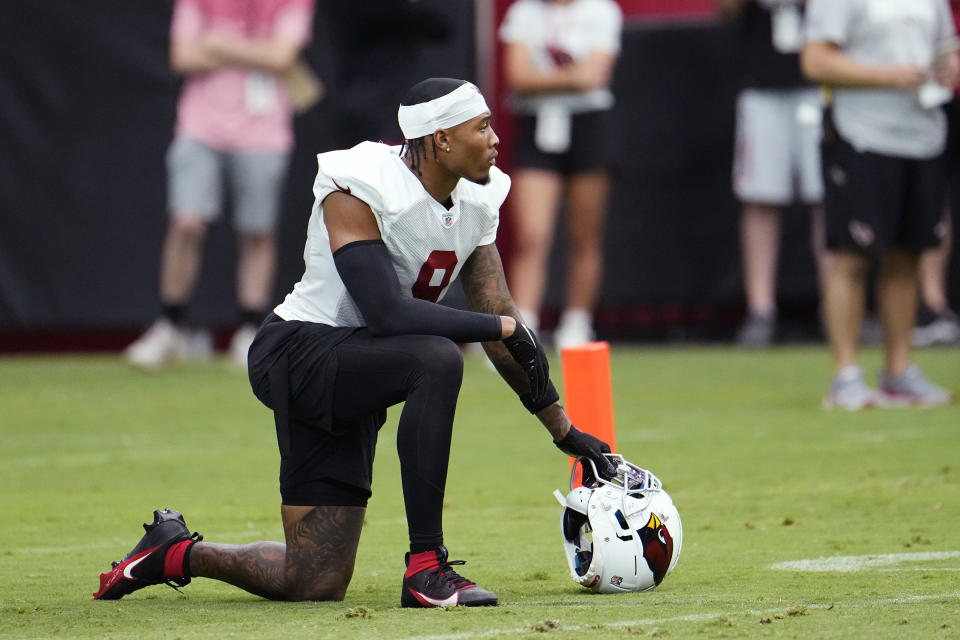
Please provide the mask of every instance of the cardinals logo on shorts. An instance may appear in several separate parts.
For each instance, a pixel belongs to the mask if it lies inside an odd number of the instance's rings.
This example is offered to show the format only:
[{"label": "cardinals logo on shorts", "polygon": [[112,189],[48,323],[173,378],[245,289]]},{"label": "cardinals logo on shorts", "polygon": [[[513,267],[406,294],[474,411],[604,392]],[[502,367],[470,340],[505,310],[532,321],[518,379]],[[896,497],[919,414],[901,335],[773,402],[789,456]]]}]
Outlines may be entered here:
[{"label": "cardinals logo on shorts", "polygon": [[659,585],[667,573],[673,553],[673,539],[666,527],[660,520],[656,514],[651,513],[648,523],[638,531],[643,547],[643,555],[654,577],[655,584]]},{"label": "cardinals logo on shorts", "polygon": [[848,229],[850,236],[857,245],[861,247],[866,248],[872,245],[875,237],[873,229],[870,225],[864,222],[854,220],[849,223]]}]

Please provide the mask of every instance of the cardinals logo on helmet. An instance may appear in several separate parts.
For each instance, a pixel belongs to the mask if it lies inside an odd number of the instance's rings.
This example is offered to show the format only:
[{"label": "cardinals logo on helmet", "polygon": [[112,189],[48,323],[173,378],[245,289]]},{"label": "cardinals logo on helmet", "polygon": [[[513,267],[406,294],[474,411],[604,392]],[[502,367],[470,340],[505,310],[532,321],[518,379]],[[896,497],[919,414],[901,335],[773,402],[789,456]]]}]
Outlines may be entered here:
[{"label": "cardinals logo on helmet", "polygon": [[646,525],[637,531],[643,546],[643,555],[654,577],[655,584],[659,585],[667,573],[673,554],[673,539],[666,527],[660,520],[656,514],[651,513],[650,517]]}]

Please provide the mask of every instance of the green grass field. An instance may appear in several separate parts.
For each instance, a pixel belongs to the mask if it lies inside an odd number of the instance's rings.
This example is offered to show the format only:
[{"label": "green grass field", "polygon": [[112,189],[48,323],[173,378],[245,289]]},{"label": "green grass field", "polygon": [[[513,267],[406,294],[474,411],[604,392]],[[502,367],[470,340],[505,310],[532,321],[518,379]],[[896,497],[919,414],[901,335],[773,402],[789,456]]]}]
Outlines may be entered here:
[{"label": "green grass field", "polygon": [[[381,434],[374,486],[352,584],[343,603],[271,603],[214,581],[197,579],[180,594],[160,585],[111,603],[92,600],[99,573],[130,550],[154,508],[168,506],[184,512],[189,525],[212,541],[237,542],[282,538],[276,477],[278,460],[271,414],[252,397],[245,376],[221,362],[177,366],[151,376],[131,370],[116,356],[0,358],[0,638],[391,638],[608,637],[623,635],[663,638],[960,638],[960,407],[830,412],[819,407],[829,376],[829,356],[822,346],[746,352],[725,348],[614,348],[612,359],[619,452],[658,474],[680,510],[684,526],[683,552],[675,572],[652,592],[601,597],[582,590],[569,579],[558,531],[559,508],[550,492],[566,488],[566,461],[498,377],[469,355],[455,432],[445,511],[445,534],[451,557],[469,561],[462,573],[499,594],[501,606],[486,609],[404,610],[398,607],[406,537],[395,448],[395,410]],[[914,359],[935,380],[960,393],[960,349],[918,350]],[[868,348],[861,359],[868,373],[877,371],[881,354]]]}]

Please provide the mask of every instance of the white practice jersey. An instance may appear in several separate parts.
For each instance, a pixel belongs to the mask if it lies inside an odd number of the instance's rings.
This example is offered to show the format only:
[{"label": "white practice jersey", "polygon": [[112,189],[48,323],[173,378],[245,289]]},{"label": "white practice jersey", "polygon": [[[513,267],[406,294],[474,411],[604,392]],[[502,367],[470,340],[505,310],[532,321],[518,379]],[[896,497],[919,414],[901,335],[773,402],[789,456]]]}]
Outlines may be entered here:
[{"label": "white practice jersey", "polygon": [[356,196],[371,208],[397,274],[403,295],[434,301],[440,300],[476,247],[495,242],[499,219],[499,210],[509,190],[510,178],[496,167],[491,168],[490,182],[484,186],[461,179],[452,194],[453,206],[449,210],[432,198],[399,156],[400,147],[365,141],[351,149],[318,154],[318,172],[314,186],[315,201],[309,222],[304,254],[305,274],[274,312],[283,319],[314,322],[339,327],[367,326],[365,321],[338,274],[331,250],[322,204],[327,195],[338,190]]}]

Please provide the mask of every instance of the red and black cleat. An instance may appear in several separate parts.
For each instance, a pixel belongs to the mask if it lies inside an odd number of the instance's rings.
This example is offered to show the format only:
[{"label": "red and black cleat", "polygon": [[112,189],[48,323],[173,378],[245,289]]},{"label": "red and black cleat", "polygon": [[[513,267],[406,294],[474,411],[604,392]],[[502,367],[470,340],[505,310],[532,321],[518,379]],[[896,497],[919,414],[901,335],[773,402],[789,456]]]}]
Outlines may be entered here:
[{"label": "red and black cleat", "polygon": [[147,586],[164,583],[175,589],[188,585],[190,578],[185,570],[185,560],[190,547],[204,538],[201,534],[189,532],[182,515],[177,511],[164,509],[154,511],[154,523],[142,525],[146,532],[136,546],[120,561],[112,563],[112,569],[100,575],[100,589],[92,595],[95,599],[114,600]]},{"label": "red and black cleat", "polygon": [[420,608],[467,606],[492,606],[498,603],[497,595],[479,586],[455,572],[450,565],[463,565],[466,561],[447,561],[447,549],[441,545],[437,550],[412,555],[408,553],[405,557],[407,568],[404,579],[400,606]]}]

